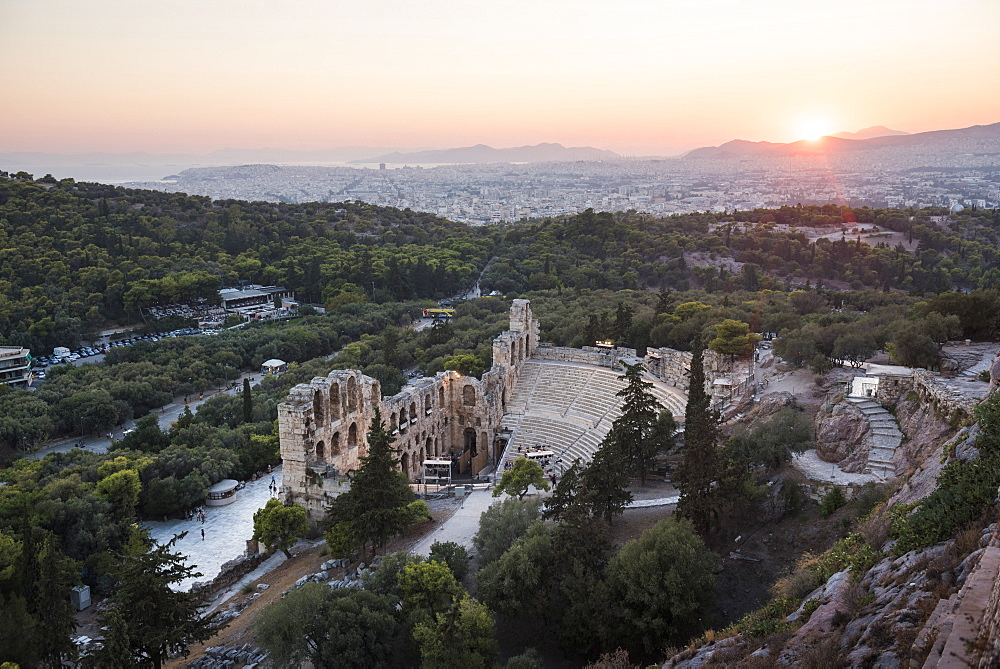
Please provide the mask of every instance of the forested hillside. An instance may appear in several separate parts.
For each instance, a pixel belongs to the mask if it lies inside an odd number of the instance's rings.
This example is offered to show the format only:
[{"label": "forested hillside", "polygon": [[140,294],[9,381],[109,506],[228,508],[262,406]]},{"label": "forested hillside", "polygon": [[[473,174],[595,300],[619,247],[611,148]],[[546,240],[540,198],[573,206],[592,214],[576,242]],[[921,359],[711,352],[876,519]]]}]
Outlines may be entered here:
[{"label": "forested hillside", "polygon": [[[780,289],[835,282],[841,288],[899,290],[918,294],[996,286],[1000,281],[1000,214],[996,211],[973,211],[947,216],[944,210],[878,210],[825,205],[793,207],[728,214],[692,214],[660,218],[634,213],[617,214],[586,212],[577,215],[509,228],[485,276],[483,285],[507,293],[561,287],[626,289],[652,287],[679,289],[702,287],[709,291]],[[860,240],[858,226],[869,228],[877,227],[866,243]],[[812,241],[800,228],[814,232]],[[732,259],[735,263],[719,262],[720,257]],[[698,254],[700,261],[690,261],[691,254]],[[905,247],[917,243],[912,253]]]},{"label": "forested hillside", "polygon": [[363,302],[373,298],[379,302],[448,296],[466,287],[488,258],[494,243],[490,234],[431,215],[353,203],[316,203],[295,206],[227,201],[88,183],[0,180],[0,342],[26,345],[40,352],[58,345],[74,345],[82,335],[110,321],[140,321],[139,308],[159,304],[184,303],[198,299],[217,302],[219,287],[236,285],[239,280],[288,287],[304,302]]}]

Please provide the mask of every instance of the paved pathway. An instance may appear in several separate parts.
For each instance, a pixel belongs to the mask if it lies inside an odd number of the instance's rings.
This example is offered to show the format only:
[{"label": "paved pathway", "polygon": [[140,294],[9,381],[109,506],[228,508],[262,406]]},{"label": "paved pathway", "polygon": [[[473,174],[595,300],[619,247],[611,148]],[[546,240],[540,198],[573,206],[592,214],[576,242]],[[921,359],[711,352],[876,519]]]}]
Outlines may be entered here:
[{"label": "paved pathway", "polygon": [[868,473],[853,473],[845,472],[834,463],[826,462],[820,459],[814,448],[793,456],[792,463],[806,478],[815,481],[827,482],[842,485],[859,485],[880,480],[875,475]]},{"label": "paved pathway", "polygon": [[[410,549],[411,553],[424,556],[429,555],[431,545],[436,542],[454,542],[470,550],[473,549],[472,538],[478,531],[481,514],[495,504],[509,498],[505,496],[494,498],[492,494],[492,488],[474,490],[464,501],[459,509],[437,529],[416,542]],[[644,508],[677,504],[680,496],[674,495],[668,497],[638,500],[631,503],[628,508]]]},{"label": "paved pathway", "polygon": [[673,505],[678,503],[681,496],[677,495],[660,498],[635,500],[629,504],[627,508],[641,508],[663,506]]},{"label": "paved pathway", "polygon": [[468,549],[473,549],[472,537],[477,533],[481,514],[487,510],[493,503],[501,501],[503,497],[493,498],[491,489],[478,489],[472,491],[463,502],[459,509],[436,530],[419,540],[411,547],[410,552],[419,555],[425,556],[429,555],[431,545],[436,542],[454,542]]},{"label": "paved pathway", "polygon": [[[272,476],[266,475],[257,481],[250,481],[238,494],[237,501],[222,507],[205,507],[206,520],[204,524],[197,520],[169,520],[165,522],[143,522],[152,537],[161,543],[167,542],[175,535],[187,530],[187,535],[175,544],[174,549],[187,557],[187,564],[197,567],[202,576],[185,580],[178,585],[178,589],[186,591],[196,582],[208,581],[217,576],[223,564],[243,554],[246,549],[246,543],[253,535],[253,513],[263,506],[272,495],[268,488]],[[282,482],[281,467],[275,469],[273,475],[279,488]],[[203,528],[205,532],[205,540],[200,536]]]}]

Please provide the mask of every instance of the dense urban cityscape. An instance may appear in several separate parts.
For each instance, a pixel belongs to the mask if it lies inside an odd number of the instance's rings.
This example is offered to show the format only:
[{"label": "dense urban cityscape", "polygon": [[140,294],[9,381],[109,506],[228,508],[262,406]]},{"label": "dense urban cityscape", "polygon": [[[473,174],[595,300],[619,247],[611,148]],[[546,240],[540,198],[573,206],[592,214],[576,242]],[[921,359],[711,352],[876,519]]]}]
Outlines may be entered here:
[{"label": "dense urban cityscape", "polygon": [[730,159],[673,159],[557,162],[518,164],[506,163],[379,167],[257,165],[191,168],[156,182],[133,183],[128,186],[204,195],[217,199],[244,199],[293,203],[352,200],[434,213],[454,220],[477,225],[578,213],[589,208],[612,212],[632,210],[657,215],[710,211],[718,212],[790,205],[833,202],[857,206],[904,208],[944,207],[991,208],[1000,205],[1000,154],[984,152],[984,146],[974,146],[967,153],[884,150],[877,155]]}]

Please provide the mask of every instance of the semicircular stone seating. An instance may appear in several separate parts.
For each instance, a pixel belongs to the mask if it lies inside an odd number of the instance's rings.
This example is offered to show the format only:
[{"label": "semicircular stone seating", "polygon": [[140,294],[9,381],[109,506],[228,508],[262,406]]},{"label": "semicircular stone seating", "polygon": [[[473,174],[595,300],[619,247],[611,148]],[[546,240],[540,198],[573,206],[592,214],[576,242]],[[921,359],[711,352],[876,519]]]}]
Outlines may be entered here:
[{"label": "semicircular stone seating", "polygon": [[[531,449],[552,451],[565,469],[578,459],[585,463],[590,461],[611,428],[613,421],[621,415],[622,399],[615,394],[627,385],[620,377],[622,373],[598,366],[528,359],[523,365],[519,380],[509,401],[501,426],[512,431],[505,454],[505,462],[513,461]],[[661,405],[678,418],[683,418],[687,395],[680,390],[648,378],[655,383],[651,391]]]}]

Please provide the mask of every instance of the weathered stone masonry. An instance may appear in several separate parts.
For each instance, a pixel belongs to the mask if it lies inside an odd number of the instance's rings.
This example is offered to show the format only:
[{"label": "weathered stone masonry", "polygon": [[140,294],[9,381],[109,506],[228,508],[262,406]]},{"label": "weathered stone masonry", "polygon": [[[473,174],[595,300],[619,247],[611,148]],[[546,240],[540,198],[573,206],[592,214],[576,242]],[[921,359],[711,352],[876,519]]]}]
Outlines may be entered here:
[{"label": "weathered stone masonry", "polygon": [[377,408],[385,425],[396,437],[395,447],[401,450],[402,470],[412,482],[419,479],[423,460],[430,458],[454,459],[462,473],[477,473],[497,462],[502,454],[494,448],[496,432],[524,360],[531,357],[538,345],[539,323],[533,319],[528,300],[515,300],[510,311],[510,328],[493,341],[493,365],[481,380],[454,372],[445,372],[407,384],[399,394],[384,399],[378,382],[356,370],[336,370],[324,377],[315,377],[310,383],[296,385],[278,409],[280,445],[283,462],[284,493],[291,501],[304,505],[314,519],[320,517],[331,499],[347,488],[341,474],[356,468],[367,451],[366,438]]}]

